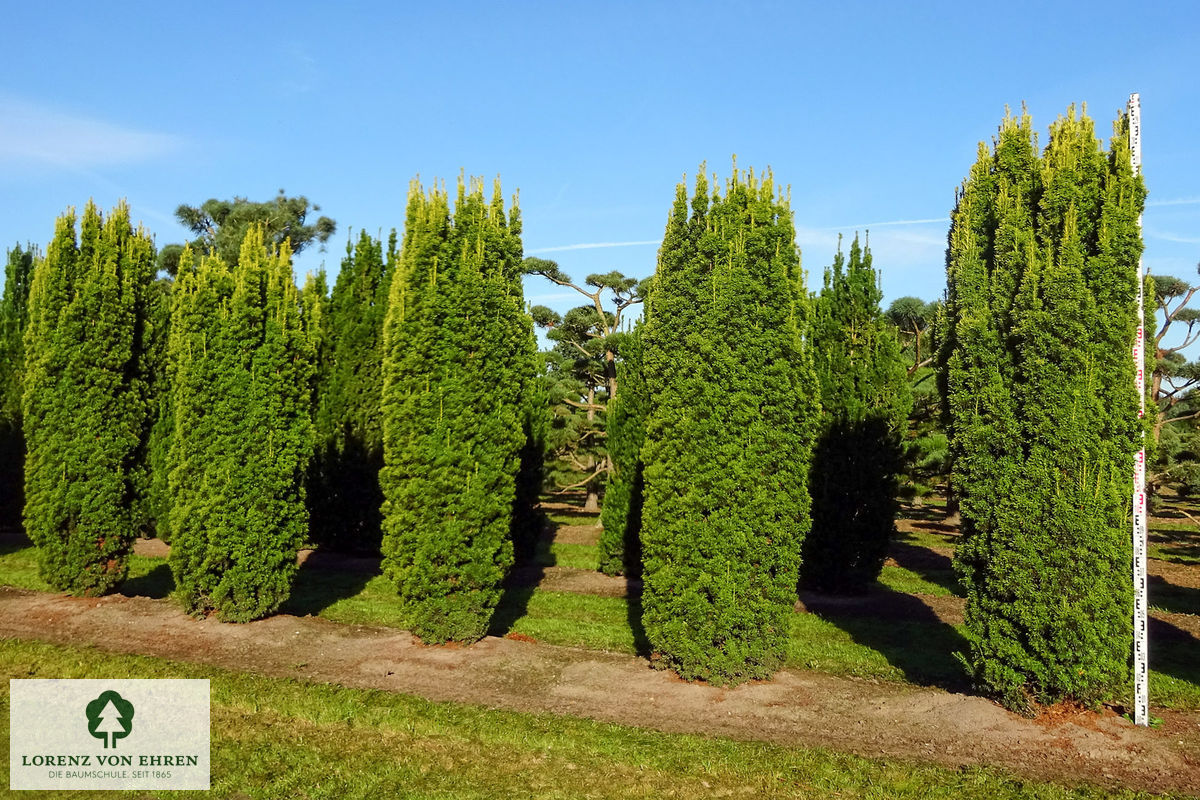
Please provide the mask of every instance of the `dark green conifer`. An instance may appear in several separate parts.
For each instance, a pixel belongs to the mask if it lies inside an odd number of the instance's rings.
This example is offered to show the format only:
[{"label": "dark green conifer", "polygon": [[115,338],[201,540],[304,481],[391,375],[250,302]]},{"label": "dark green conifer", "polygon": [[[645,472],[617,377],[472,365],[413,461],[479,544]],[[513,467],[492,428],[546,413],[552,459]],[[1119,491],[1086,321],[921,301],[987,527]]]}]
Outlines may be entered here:
[{"label": "dark green conifer", "polygon": [[18,245],[7,253],[4,289],[0,301],[0,527],[20,527],[23,503],[24,438],[22,420],[22,392],[24,368],[24,354],[23,337],[28,318],[28,300],[34,260],[38,257],[35,248],[23,249]]},{"label": "dark green conifer", "polygon": [[643,456],[645,489],[642,532],[644,625],[656,663],[674,668],[684,678],[726,683],[769,676],[784,660],[791,622],[802,540],[809,527],[808,469],[819,409],[818,390],[804,339],[811,321],[788,200],[777,194],[770,172],[762,178],[735,170],[723,196],[714,191],[710,198],[704,174],[698,176],[690,215],[685,186],[680,183],[666,229],[643,326],[644,373],[649,400]]},{"label": "dark green conifer", "polygon": [[472,180],[469,189],[460,181],[453,215],[444,188],[427,193],[415,181],[410,190],[401,262],[391,289],[384,336],[382,421],[385,465],[382,473],[384,570],[397,586],[414,632],[428,642],[473,641],[484,635],[514,553],[510,533],[521,452],[527,437],[523,426],[527,387],[535,375],[535,341],[522,298],[520,220],[516,206],[506,215],[498,180],[490,203],[485,199],[482,182]]},{"label": "dark green conifer", "polygon": [[1138,431],[1130,349],[1136,325],[1136,264],[1142,247],[1137,222],[1145,191],[1129,165],[1127,119],[1119,118],[1106,155],[1088,118],[1072,111],[1053,125],[1045,153],[1039,156],[1028,116],[1005,120],[992,151],[983,146],[953,213],[947,264],[947,331],[940,359],[952,449],[952,483],[960,499],[964,537],[955,559],[967,587],[966,633],[970,646],[964,662],[979,685],[1013,707],[1068,698],[1091,703],[1119,694],[1127,680],[1131,633],[1129,479]]},{"label": "dark green conifer", "polygon": [[181,255],[168,348],[173,372],[172,402],[175,427],[170,450],[170,470],[172,547],[170,562],[180,600],[190,612],[215,612],[222,620],[242,622],[272,613],[288,596],[296,570],[297,549],[307,536],[304,479],[312,448],[311,387],[314,344],[303,324],[288,245],[267,249],[261,228],[250,229],[235,267],[213,255],[195,259],[189,249]]},{"label": "dark green conifer", "polygon": [[136,486],[149,418],[145,356],[145,322],[149,288],[154,275],[155,249],[147,232],[131,228],[128,206],[121,204],[105,219],[91,202],[84,212],[78,241],[73,210],[59,218],[46,258],[35,265],[29,299],[29,320],[24,339],[26,369],[23,402],[27,455],[25,466],[25,528],[39,549],[40,574],[53,588],[81,595],[101,595],[123,581],[135,530]]},{"label": "dark green conifer", "polygon": [[801,577],[804,587],[827,592],[862,593],[880,574],[895,527],[899,472],[903,465],[903,438],[912,404],[908,378],[895,332],[880,310],[881,292],[869,249],[860,248],[857,235],[851,245],[848,264],[840,249],[831,268],[825,270],[824,287],[815,304],[813,340],[814,363],[821,389],[822,423],[814,453],[811,478],[812,528],[804,543]]},{"label": "dark green conifer", "polygon": [[607,453],[612,463],[612,473],[605,492],[601,518],[603,529],[599,544],[601,572],[611,575],[641,576],[641,552],[640,535],[644,487],[641,450],[645,437],[645,419],[648,401],[642,370],[642,341],[640,324],[622,343],[619,361],[616,368],[619,393],[608,405],[606,432]]},{"label": "dark green conifer", "polygon": [[380,544],[380,508],[383,500],[378,477],[383,461],[380,404],[382,389],[382,336],[389,289],[397,258],[395,233],[384,243],[363,231],[353,246],[349,244],[328,304],[327,325],[329,338],[317,425],[318,448],[313,467],[315,479],[310,485],[314,538],[322,544],[339,549],[377,551]]}]

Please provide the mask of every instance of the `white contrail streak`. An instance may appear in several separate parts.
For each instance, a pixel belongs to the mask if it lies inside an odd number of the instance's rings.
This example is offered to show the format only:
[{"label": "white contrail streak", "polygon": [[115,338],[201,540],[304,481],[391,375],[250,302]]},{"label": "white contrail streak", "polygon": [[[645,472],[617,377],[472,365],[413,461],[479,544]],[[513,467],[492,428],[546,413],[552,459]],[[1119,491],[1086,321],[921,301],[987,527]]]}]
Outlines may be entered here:
[{"label": "white contrail streak", "polygon": [[901,220],[883,221],[879,222],[861,223],[852,225],[832,226],[825,228],[821,230],[834,230],[861,229],[877,227],[892,226],[914,225],[938,223],[945,223],[950,221],[948,217],[937,218]]},{"label": "white contrail streak", "polygon": [[1181,205],[1191,205],[1200,204],[1200,196],[1187,197],[1158,200],[1151,200],[1146,203],[1146,207],[1178,206]]},{"label": "white contrail streak", "polygon": [[661,244],[661,240],[648,240],[646,241],[611,242],[591,243],[584,243],[538,248],[525,251],[528,254],[545,253],[589,249],[619,247],[655,245]]}]

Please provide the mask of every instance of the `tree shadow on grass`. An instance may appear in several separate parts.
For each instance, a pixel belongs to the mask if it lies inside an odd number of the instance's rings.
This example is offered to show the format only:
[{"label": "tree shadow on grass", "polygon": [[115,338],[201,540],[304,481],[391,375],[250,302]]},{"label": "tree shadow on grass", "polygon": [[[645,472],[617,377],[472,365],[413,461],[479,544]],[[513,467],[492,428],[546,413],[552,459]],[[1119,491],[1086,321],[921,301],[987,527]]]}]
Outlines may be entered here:
[{"label": "tree shadow on grass", "polygon": [[24,532],[17,530],[0,531],[0,555],[6,555],[17,552],[33,546],[32,541],[26,536]]},{"label": "tree shadow on grass", "polygon": [[280,608],[280,612],[300,616],[316,616],[338,602],[360,595],[371,580],[381,574],[380,569],[335,569],[310,559],[300,566],[295,578],[290,596]]},{"label": "tree shadow on grass", "polygon": [[1200,640],[1193,634],[1169,622],[1151,617],[1149,621],[1149,654],[1151,670],[1194,685],[1200,695]]},{"label": "tree shadow on grass", "polygon": [[154,599],[163,599],[169,596],[175,589],[174,579],[168,563],[165,559],[144,574],[125,580],[118,590],[119,594],[128,597],[146,597]]},{"label": "tree shadow on grass", "polygon": [[1154,547],[1153,557],[1174,563],[1191,565],[1200,560],[1200,530],[1195,528],[1177,529],[1151,525],[1148,534],[1149,543]]},{"label": "tree shadow on grass", "polygon": [[890,543],[889,555],[898,566],[916,573],[926,580],[947,590],[953,595],[961,597],[965,594],[953,569],[952,559],[948,556],[926,547],[906,543],[901,541],[894,540]]},{"label": "tree shadow on grass", "polygon": [[489,622],[488,635],[503,637],[510,633],[518,620],[527,615],[530,601],[537,587],[545,576],[546,567],[555,565],[556,559],[551,547],[558,525],[544,516],[539,522],[541,529],[537,536],[531,538],[531,551],[511,569],[503,584],[501,596]]},{"label": "tree shadow on grass", "polygon": [[900,670],[908,682],[923,686],[933,686],[956,692],[970,692],[970,683],[955,653],[965,651],[967,642],[954,626],[942,621],[936,610],[919,597],[891,590],[878,584],[867,595],[849,597],[802,592],[801,599],[808,611],[831,623],[851,636],[856,643],[879,653],[894,667]]},{"label": "tree shadow on grass", "polygon": [[1149,575],[1148,580],[1148,589],[1150,606],[1172,613],[1200,615],[1200,589],[1175,584],[1158,575]]}]

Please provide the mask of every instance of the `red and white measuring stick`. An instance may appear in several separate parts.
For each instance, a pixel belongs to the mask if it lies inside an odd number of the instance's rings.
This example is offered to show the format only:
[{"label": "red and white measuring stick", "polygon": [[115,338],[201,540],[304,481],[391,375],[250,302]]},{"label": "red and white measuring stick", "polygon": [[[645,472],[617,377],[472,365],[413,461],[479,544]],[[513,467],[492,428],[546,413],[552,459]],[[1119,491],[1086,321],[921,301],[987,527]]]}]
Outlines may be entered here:
[{"label": "red and white measuring stick", "polygon": [[[1141,434],[1141,448],[1135,456],[1132,519],[1134,607],[1133,611],[1134,723],[1145,726],[1149,724],[1148,690],[1147,503],[1145,487],[1146,455],[1144,429]],[[1144,272],[1140,255],[1137,266],[1137,327],[1133,349],[1135,384],[1139,400],[1139,421],[1145,416],[1145,385]],[[1128,102],[1129,126],[1129,142],[1132,166],[1135,176],[1141,172],[1140,112],[1140,94],[1132,93]],[[1141,215],[1137,223],[1141,230]]]}]

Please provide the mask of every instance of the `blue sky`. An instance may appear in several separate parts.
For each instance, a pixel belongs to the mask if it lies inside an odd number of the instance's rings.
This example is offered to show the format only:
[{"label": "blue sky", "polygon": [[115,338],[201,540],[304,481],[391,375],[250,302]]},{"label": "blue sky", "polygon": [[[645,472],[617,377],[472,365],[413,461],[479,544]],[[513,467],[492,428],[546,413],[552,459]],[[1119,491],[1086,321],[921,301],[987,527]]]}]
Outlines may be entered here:
[{"label": "blue sky", "polygon": [[[266,200],[280,189],[310,197],[340,225],[327,253],[303,253],[297,270],[337,269],[348,230],[400,227],[409,180],[500,174],[507,194],[519,188],[526,252],[552,258],[575,277],[614,268],[639,277],[651,274],[675,184],[702,162],[723,178],[735,153],[740,167],[771,167],[779,183],[790,184],[803,261],[816,287],[839,234],[867,228],[887,300],[910,293],[931,300],[943,291],[946,217],[980,140],[989,140],[1008,106],[1026,103],[1041,132],[1072,102],[1085,102],[1104,137],[1131,90],[1142,95],[1145,172],[1152,197],[1145,217],[1146,265],[1155,272],[1194,279],[1200,246],[1200,83],[1195,79],[1200,3],[1156,3],[1137,11],[1132,3],[604,3],[325,3],[208,4],[9,4],[0,85],[0,243],[47,242],[61,210],[93,198],[106,208],[124,196],[162,245],[186,237],[171,215],[178,203],[239,195]],[[526,297],[562,309],[576,304],[570,293],[531,277]]]}]

